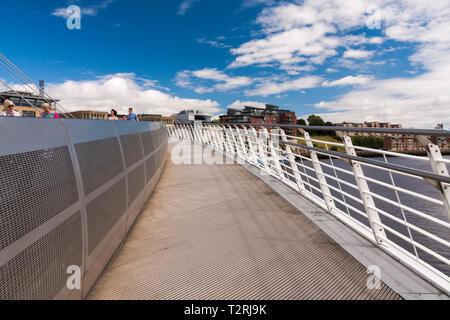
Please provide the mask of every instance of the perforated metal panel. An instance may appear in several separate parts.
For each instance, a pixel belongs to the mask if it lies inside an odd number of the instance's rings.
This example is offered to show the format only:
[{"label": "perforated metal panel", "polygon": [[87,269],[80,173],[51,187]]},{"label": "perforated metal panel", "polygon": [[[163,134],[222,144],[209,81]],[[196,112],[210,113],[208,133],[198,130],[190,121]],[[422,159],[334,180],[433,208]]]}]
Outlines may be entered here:
[{"label": "perforated metal panel", "polygon": [[123,169],[123,165],[118,141],[116,137],[112,138],[88,142],[78,144],[75,146],[80,167],[85,193],[88,194],[95,190],[105,183],[119,174]]},{"label": "perforated metal panel", "polygon": [[145,184],[145,169],[144,164],[143,164],[139,166],[128,175],[128,204],[130,205],[136,198],[143,189]]},{"label": "perforated metal panel", "polygon": [[146,182],[148,182],[153,176],[156,170],[155,169],[156,165],[155,164],[155,155],[153,155],[148,159],[147,159],[145,164],[146,166]]},{"label": "perforated metal panel", "polygon": [[0,268],[0,300],[33,299],[53,299],[64,287],[69,276],[66,272],[68,267],[72,265],[81,266],[82,262],[82,228],[80,212],[78,212],[59,226],[26,249]]},{"label": "perforated metal panel", "polygon": [[107,234],[119,219],[126,211],[126,190],[125,179],[120,180],[120,181],[91,202],[87,206],[88,236],[88,249],[90,255],[96,247]]},{"label": "perforated metal panel", "polygon": [[120,137],[123,151],[124,153],[125,160],[127,167],[129,167],[135,163],[143,158],[143,153],[139,137],[139,134],[130,134],[128,135],[124,135]]},{"label": "perforated metal panel", "polygon": [[0,250],[4,248],[66,209],[78,201],[78,194],[75,179],[73,166],[67,146],[10,155],[0,157],[0,244]]},{"label": "perforated metal panel", "polygon": [[144,152],[146,156],[150,154],[155,148],[155,146],[158,146],[154,143],[155,137],[155,131],[147,131],[141,133],[142,143],[143,141]]},{"label": "perforated metal panel", "polygon": [[[130,167],[144,157],[143,144],[148,155],[160,146],[161,124],[78,120],[40,121],[40,119],[23,120],[0,118],[0,251],[4,264],[0,266],[0,299],[54,299],[64,288],[68,276],[65,271],[69,265],[79,265],[87,260],[85,273],[95,264],[100,272],[103,265],[114,252],[114,248],[95,250],[106,237],[111,235],[110,231],[127,211],[127,194],[131,203],[145,187],[146,173],[144,162],[130,172]],[[159,153],[155,154],[148,161],[148,180],[155,174]],[[47,225],[51,228],[67,215],[72,213],[68,210],[80,211],[53,229],[43,228],[36,229],[51,220]],[[121,174],[128,175],[128,190],[124,177],[106,191],[107,182]],[[43,129],[51,131],[45,140],[36,137]],[[78,164],[73,167],[72,149],[77,156]],[[93,283],[89,282],[82,290],[87,293]],[[78,195],[78,188],[84,186],[85,195]],[[86,208],[72,207],[84,203],[88,201]],[[82,234],[87,234],[87,245],[83,241]],[[123,160],[118,138],[123,146]],[[85,216],[87,229],[83,231]],[[69,148],[68,143],[73,143],[73,149]],[[124,172],[124,160],[128,169]],[[88,250],[83,257],[84,247]]]}]

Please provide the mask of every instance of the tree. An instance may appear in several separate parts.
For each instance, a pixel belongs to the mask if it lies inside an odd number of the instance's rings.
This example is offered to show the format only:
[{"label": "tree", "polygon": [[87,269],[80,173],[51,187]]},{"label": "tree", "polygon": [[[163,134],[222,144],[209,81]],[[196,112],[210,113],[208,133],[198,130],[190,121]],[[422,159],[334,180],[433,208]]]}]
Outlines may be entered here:
[{"label": "tree", "polygon": [[379,149],[383,148],[384,138],[380,137],[368,136],[354,136],[350,139],[352,139],[352,143],[357,146],[366,147],[366,148]]},{"label": "tree", "polygon": [[[330,122],[326,122],[319,116],[314,115],[310,115],[308,118],[308,122],[309,126],[332,126],[334,125]],[[335,132],[333,131],[313,130],[311,130],[310,133],[312,135],[320,135],[324,136],[328,135],[331,136],[335,136]]]},{"label": "tree", "polygon": [[297,125],[307,125],[305,120],[303,119],[298,119],[297,121]]},{"label": "tree", "polygon": [[325,125],[325,121],[319,116],[314,115],[310,115],[307,120],[308,120],[308,125],[311,126],[323,126]]}]

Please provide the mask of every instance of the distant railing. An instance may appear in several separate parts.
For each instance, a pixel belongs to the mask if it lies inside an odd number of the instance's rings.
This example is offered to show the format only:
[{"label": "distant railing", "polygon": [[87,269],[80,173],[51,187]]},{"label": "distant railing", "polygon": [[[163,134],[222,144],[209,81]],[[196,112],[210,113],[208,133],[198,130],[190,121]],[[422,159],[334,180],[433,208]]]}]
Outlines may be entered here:
[{"label": "distant railing", "polygon": [[[450,160],[443,158],[440,149],[426,137],[431,136],[450,136],[450,132],[442,130],[428,130],[338,127],[315,127],[288,125],[281,126],[299,129],[303,136],[289,136],[277,124],[179,124],[167,127],[169,136],[173,139],[193,141],[210,147],[253,165],[281,181],[328,212],[379,247],[409,267],[449,295],[450,289],[450,223],[450,179],[447,166],[450,165]],[[414,135],[419,142],[426,148],[428,156],[424,157],[356,146],[354,146],[350,137],[343,133],[350,131]],[[337,131],[342,138],[342,143],[318,140],[310,137],[308,130]],[[378,159],[357,156],[357,150],[379,154]],[[331,147],[340,148],[343,152],[330,150]],[[266,127],[275,128],[268,131]],[[314,144],[325,146],[320,148]]]}]

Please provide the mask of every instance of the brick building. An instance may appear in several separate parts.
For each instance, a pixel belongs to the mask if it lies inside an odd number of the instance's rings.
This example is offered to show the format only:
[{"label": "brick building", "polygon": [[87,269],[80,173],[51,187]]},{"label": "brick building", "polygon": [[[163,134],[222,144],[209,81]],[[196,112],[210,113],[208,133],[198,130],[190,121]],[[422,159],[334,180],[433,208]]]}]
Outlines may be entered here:
[{"label": "brick building", "polygon": [[[280,110],[278,106],[266,104],[266,108],[260,108],[248,106],[245,106],[243,110],[239,109],[228,109],[227,114],[219,117],[221,123],[246,123],[259,124],[263,123],[272,124],[296,124],[296,117],[295,112],[288,110]],[[295,129],[289,128],[283,128],[287,135],[295,135],[294,133]],[[267,127],[268,131],[274,127]]]}]

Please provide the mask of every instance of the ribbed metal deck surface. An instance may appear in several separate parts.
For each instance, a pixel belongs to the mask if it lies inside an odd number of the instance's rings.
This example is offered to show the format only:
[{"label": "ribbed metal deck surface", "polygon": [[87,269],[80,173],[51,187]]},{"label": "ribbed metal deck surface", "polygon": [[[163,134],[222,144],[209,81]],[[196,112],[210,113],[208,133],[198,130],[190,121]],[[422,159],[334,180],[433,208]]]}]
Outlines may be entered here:
[{"label": "ribbed metal deck surface", "polygon": [[159,184],[124,245],[91,294],[90,299],[299,299],[402,299],[385,284],[381,284],[381,290],[369,290],[366,285],[368,274],[363,266],[304,216],[263,182],[239,165],[173,165],[169,155]]}]

